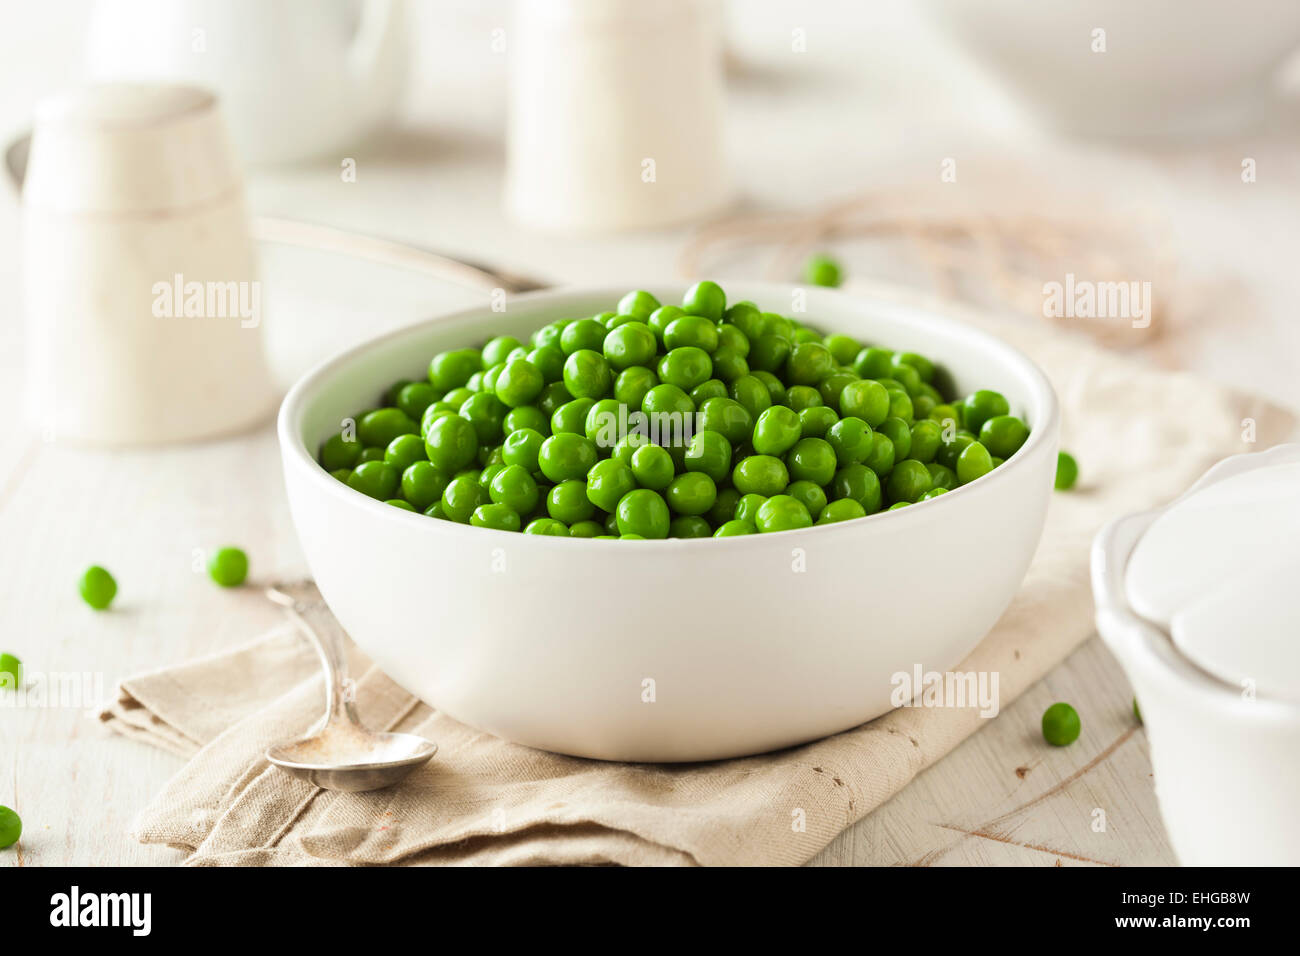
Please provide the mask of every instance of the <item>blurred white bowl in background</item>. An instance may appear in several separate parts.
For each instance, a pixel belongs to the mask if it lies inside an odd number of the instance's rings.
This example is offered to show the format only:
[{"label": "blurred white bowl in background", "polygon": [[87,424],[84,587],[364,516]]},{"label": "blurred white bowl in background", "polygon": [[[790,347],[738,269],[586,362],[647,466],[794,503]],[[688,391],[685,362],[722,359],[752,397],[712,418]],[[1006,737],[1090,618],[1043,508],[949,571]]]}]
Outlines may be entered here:
[{"label": "blurred white bowl in background", "polygon": [[[1292,0],[1143,0],[1094,0],[1088,3],[1052,3],[1039,0],[922,0],[932,22],[988,69],[1044,126],[1059,132],[1127,138],[1192,136],[1247,127],[1259,121],[1277,98],[1272,82],[1288,54],[1300,47],[1300,4]],[[1093,50],[1104,39],[1104,53]]]}]

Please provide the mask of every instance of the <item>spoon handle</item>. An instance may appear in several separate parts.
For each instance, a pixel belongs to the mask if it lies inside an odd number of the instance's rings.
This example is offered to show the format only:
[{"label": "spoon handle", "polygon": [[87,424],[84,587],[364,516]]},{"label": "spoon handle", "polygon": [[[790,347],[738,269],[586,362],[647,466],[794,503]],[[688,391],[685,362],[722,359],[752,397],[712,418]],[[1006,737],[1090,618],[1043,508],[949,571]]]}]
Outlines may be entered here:
[{"label": "spoon handle", "polygon": [[265,593],[269,599],[283,608],[286,614],[304,634],[309,637],[316,649],[325,675],[326,687],[326,713],[316,726],[317,731],[341,719],[350,724],[358,724],[359,720],[355,711],[343,643],[339,629],[333,626],[319,629],[312,626],[299,611],[299,603],[290,595],[269,587]]}]

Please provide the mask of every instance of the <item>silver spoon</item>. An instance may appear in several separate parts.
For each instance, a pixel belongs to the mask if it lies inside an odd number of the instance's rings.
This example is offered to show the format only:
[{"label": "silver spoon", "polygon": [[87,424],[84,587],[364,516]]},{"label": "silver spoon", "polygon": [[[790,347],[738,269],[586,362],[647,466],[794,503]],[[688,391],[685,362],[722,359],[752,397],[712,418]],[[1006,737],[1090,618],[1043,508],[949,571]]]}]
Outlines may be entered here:
[{"label": "silver spoon", "polygon": [[267,759],[275,765],[324,789],[351,792],[369,791],[393,785],[430,760],[437,751],[437,744],[417,735],[402,733],[376,733],[365,727],[357,716],[350,695],[346,693],[347,667],[342,643],[335,629],[326,627],[324,635],[308,624],[299,612],[294,597],[275,589],[266,589],[267,597],[282,607],[299,628],[312,639],[319,654],[326,678],[326,713],[303,737],[271,746],[266,752]]}]

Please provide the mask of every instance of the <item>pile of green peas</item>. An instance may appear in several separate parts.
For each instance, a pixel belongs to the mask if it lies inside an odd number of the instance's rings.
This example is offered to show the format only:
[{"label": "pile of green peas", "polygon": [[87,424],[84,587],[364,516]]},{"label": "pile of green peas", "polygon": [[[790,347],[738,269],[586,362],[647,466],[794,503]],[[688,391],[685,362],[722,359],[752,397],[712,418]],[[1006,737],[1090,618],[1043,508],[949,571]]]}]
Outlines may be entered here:
[{"label": "pile of green peas", "polygon": [[473,526],[554,536],[638,539],[717,537],[784,531],[848,520],[929,500],[991,472],[1023,445],[1030,431],[997,391],[979,390],[958,400],[944,387],[947,377],[928,357],[864,344],[844,334],[823,335],[801,322],[746,301],[729,304],[719,284],[706,280],[689,287],[680,305],[663,305],[647,291],[629,291],[610,312],[552,322],[534,332],[527,344],[509,335],[432,356],[426,380],[394,382],[378,406],[350,420],[318,450],[322,467],[351,488],[398,508]]}]

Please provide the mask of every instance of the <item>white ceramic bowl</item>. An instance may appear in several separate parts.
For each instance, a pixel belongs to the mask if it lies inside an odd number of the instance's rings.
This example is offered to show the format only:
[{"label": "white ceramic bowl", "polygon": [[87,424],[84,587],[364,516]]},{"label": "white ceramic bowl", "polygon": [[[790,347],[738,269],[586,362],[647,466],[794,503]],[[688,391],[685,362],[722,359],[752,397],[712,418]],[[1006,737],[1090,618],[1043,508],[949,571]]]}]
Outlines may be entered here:
[{"label": "white ceramic bowl", "polygon": [[[523,744],[575,755],[634,761],[694,761],[773,750],[850,728],[889,710],[893,675],[921,666],[941,671],[957,665],[991,627],[1017,590],[1039,539],[1055,471],[1059,412],[1055,396],[1044,375],[1017,350],[984,333],[911,307],[817,289],[807,291],[808,316],[820,327],[932,356],[949,370],[962,390],[983,386],[1000,390],[1034,430],[1024,447],[993,474],[924,504],[859,520],[791,532],[720,539],[631,542],[568,539],[501,532],[428,519],[361,496],[323,471],[312,458],[318,444],[400,378],[421,378],[431,354],[501,334],[525,335],[551,319],[594,314],[619,299],[625,288],[550,291],[513,299],[506,314],[476,309],[420,324],[353,349],[311,371],[287,394],[278,426],[289,501],[309,565],[328,604],[359,646],[399,684],[464,723]],[[779,308],[791,300],[788,286],[728,283],[729,295]],[[661,301],[679,301],[682,286],[650,286]]]},{"label": "white ceramic bowl", "polygon": [[[1092,552],[1092,575],[1098,630],[1125,670],[1134,689],[1150,741],[1156,790],[1166,829],[1181,864],[1199,866],[1300,864],[1300,706],[1284,700],[1246,699],[1241,690],[1205,673],[1179,652],[1166,633],[1134,614],[1125,595],[1124,576],[1129,557],[1144,532],[1166,508],[1119,517],[1098,534]],[[1285,461],[1300,461],[1300,445],[1282,445],[1267,452],[1230,457],[1210,469],[1184,496],[1243,471]]]}]

